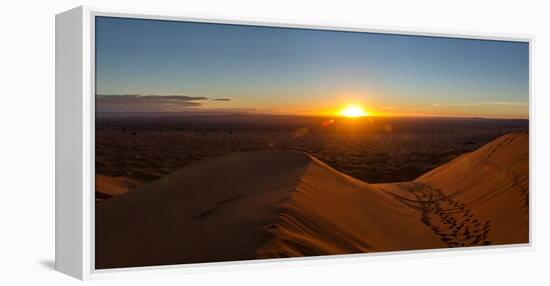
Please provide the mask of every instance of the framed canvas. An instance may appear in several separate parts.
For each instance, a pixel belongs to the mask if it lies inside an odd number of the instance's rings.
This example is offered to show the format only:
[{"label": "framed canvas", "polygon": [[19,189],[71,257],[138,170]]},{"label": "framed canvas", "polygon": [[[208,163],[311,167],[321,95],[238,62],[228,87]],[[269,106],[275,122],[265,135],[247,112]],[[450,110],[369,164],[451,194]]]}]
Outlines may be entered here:
[{"label": "framed canvas", "polygon": [[451,251],[485,251],[532,247],[530,153],[530,53],[533,41],[527,37],[439,34],[422,31],[400,31],[278,23],[263,23],[238,20],[185,18],[178,15],[146,15],[79,7],[56,16],[56,270],[81,279],[133,270],[186,269],[249,263],[291,263],[304,260],[314,264],[322,259],[367,257],[373,255],[398,254],[406,257],[423,253],[434,255]]}]

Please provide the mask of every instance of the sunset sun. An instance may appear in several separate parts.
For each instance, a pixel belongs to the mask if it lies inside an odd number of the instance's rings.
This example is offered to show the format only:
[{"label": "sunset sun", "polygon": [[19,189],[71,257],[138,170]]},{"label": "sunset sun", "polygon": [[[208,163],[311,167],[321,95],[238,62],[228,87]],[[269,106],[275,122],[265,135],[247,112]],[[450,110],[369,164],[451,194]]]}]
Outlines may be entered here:
[{"label": "sunset sun", "polygon": [[362,117],[367,116],[369,115],[367,111],[364,110],[361,106],[357,105],[349,105],[344,108],[344,109],[340,111],[340,115],[345,117],[352,118]]}]

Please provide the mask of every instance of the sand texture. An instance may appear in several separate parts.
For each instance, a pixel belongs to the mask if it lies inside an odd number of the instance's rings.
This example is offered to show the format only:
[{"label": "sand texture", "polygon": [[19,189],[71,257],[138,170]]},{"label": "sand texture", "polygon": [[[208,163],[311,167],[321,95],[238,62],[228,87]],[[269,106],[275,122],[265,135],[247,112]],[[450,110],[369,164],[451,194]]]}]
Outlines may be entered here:
[{"label": "sand texture", "polygon": [[115,197],[96,204],[96,268],[126,267],[255,259],[438,248],[515,243],[527,243],[529,239],[529,182],[528,178],[529,142],[527,134],[507,134],[472,152],[466,153],[412,181],[396,183],[370,184],[341,173],[305,152],[280,150],[272,151],[240,152],[209,158],[193,163],[155,181],[126,192],[129,186],[103,177],[101,190]]}]

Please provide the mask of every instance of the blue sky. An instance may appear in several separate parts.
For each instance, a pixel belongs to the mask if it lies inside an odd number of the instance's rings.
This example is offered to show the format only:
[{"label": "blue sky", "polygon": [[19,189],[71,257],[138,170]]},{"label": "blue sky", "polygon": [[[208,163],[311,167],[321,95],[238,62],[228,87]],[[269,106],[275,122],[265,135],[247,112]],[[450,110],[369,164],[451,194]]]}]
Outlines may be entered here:
[{"label": "blue sky", "polygon": [[[143,104],[131,105],[136,95],[159,96],[148,98],[164,100],[162,104],[150,103],[151,111],[163,110],[164,105],[183,111],[190,109],[234,110],[243,109],[269,113],[317,114],[334,110],[353,102],[379,114],[508,117],[528,117],[529,69],[529,48],[528,43],[331,31],[215,24],[102,17],[96,17],[96,93],[103,95],[107,106],[110,99],[116,96],[127,97],[127,111],[136,106],[143,109]],[[180,105],[168,96],[184,96]]]}]

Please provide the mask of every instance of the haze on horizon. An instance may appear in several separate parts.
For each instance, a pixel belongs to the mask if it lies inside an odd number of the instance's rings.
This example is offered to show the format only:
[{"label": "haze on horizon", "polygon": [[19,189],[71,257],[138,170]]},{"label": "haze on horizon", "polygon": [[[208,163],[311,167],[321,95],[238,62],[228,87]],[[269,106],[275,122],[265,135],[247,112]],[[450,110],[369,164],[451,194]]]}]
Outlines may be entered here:
[{"label": "haze on horizon", "polygon": [[335,114],[351,104],[361,105],[369,115],[400,116],[443,116],[511,118],[528,118],[529,86],[529,44],[524,42],[498,41],[300,29],[103,17],[96,17],[96,111],[101,112],[244,112],[270,114],[320,115]]}]

